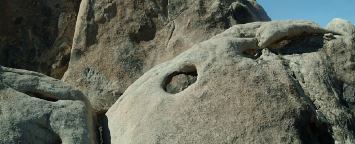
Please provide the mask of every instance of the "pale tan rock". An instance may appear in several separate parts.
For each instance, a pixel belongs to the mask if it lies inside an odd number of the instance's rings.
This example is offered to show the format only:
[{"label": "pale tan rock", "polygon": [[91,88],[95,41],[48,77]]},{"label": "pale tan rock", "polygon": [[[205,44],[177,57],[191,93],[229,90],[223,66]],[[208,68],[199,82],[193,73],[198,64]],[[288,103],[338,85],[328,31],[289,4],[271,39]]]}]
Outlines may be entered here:
[{"label": "pale tan rock", "polygon": [[[123,95],[107,113],[111,138],[111,143],[121,142],[126,144],[133,143],[253,143],[279,143],[298,142],[296,129],[292,126],[297,123],[296,118],[291,116],[300,115],[303,103],[299,98],[296,91],[292,89],[292,83],[283,69],[281,60],[276,61],[262,60],[255,61],[248,58],[235,56],[235,51],[232,46],[234,42],[239,43],[239,39],[225,39],[213,39],[197,45],[170,61],[157,66],[145,74],[129,87]],[[173,94],[164,91],[164,80],[173,72],[184,72],[185,67],[196,67],[198,75],[195,83],[179,93]],[[276,116],[285,114],[284,118]],[[268,57],[277,57],[275,54]],[[285,80],[279,83],[279,79]],[[263,69],[270,69],[269,72]],[[290,95],[286,93],[295,93]]]},{"label": "pale tan rock", "polygon": [[355,35],[355,28],[354,26],[350,21],[338,18],[334,18],[333,20],[332,18],[332,21],[328,23],[326,27],[327,29],[335,31],[344,35]]},{"label": "pale tan rock", "polygon": [[[313,27],[316,31],[309,31],[309,35],[294,35],[290,42],[276,50],[272,49],[264,49],[258,57],[250,56],[245,51],[262,49],[258,45],[259,37],[252,38],[254,32],[248,32],[250,37],[240,38],[240,34],[233,34],[233,32],[241,32],[243,28],[256,31],[265,25],[273,26],[268,22],[235,26],[212,38],[196,45],[171,60],[156,66],[147,72],[130,86],[106,114],[110,133],[111,143],[137,144],[142,143],[258,143],[355,143],[353,128],[354,115],[352,103],[341,95],[349,95],[343,92],[343,83],[354,85],[337,77],[337,72],[332,70],[337,66],[332,63],[339,63],[337,59],[338,55],[326,52],[332,49],[346,53],[351,53],[352,49],[341,47],[331,47],[330,43],[336,43],[335,46],[344,44],[343,39],[349,39],[349,35],[337,35],[334,40],[324,39],[322,34],[317,31],[318,27]],[[175,77],[177,73],[197,73],[197,80],[189,85],[179,84],[185,88],[176,93],[169,92],[166,88],[170,81]],[[304,23],[301,21],[280,22],[289,30],[299,28],[293,23]],[[344,71],[343,73],[350,76],[354,71]],[[353,63],[350,58],[340,62]],[[280,36],[276,29],[275,37]],[[271,34],[269,39],[276,39]],[[186,82],[190,79],[179,79]],[[280,28],[281,33],[286,29]]]},{"label": "pale tan rock", "polygon": [[[309,96],[317,110],[319,117],[324,117],[323,119],[327,121],[332,128],[333,138],[335,139],[335,143],[354,143],[353,120],[354,122],[354,105],[353,100],[355,97],[353,91],[355,79],[355,62],[352,58],[355,54],[355,46],[353,40],[355,35],[353,35],[351,29],[355,27],[350,23],[343,20],[334,19],[328,25],[326,28],[339,34],[330,34],[332,33],[325,34],[324,41],[310,41],[307,46],[304,42],[300,46],[307,48],[316,46],[321,49],[309,53],[305,53],[300,56],[298,55],[287,55],[283,56],[288,64],[295,79],[297,79],[305,94]],[[345,32],[344,29],[350,29]]]},{"label": "pale tan rock", "polygon": [[64,77],[63,80],[80,89],[87,95],[95,110],[100,113],[104,113],[125,90],[131,84],[145,72],[154,66],[172,58],[189,48],[193,45],[209,38],[234,25],[256,21],[266,21],[270,20],[261,6],[254,1],[250,0],[236,0],[232,1],[224,0],[181,0],[143,1],[139,0],[127,1],[118,0],[102,1],[97,1],[83,0],[81,5],[77,22],[69,68]]}]

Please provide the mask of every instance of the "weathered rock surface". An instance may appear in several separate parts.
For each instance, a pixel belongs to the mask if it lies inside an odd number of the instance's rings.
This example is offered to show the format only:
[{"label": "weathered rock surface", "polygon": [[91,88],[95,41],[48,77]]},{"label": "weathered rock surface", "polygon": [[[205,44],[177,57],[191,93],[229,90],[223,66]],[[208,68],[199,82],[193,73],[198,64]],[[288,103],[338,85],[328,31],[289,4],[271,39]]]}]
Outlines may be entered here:
[{"label": "weathered rock surface", "polygon": [[[166,144],[183,143],[349,143],[355,143],[355,26],[349,21],[337,18],[332,20],[324,29],[314,22],[298,20],[262,22],[271,20],[263,9],[253,0],[82,0],[79,11],[80,0],[1,0],[0,5],[0,65],[24,69],[22,70],[0,66],[0,144],[17,143],[74,143],[108,143],[139,144],[162,143]],[[62,79],[62,81],[44,75]]]},{"label": "weathered rock surface", "polygon": [[34,143],[38,144],[59,143],[73,144],[82,143],[94,143],[96,138],[95,139],[92,111],[86,98],[81,92],[62,82],[38,73],[24,70],[20,70],[2,67],[0,66],[0,144],[19,143]]},{"label": "weathered rock surface", "polygon": [[[354,103],[352,93],[355,86],[354,54],[355,48],[353,34],[344,34],[344,27],[334,23],[329,24],[334,26],[327,31],[310,22],[300,21],[278,21],[276,22],[260,22],[234,26],[222,33],[208,40],[195,45],[191,48],[171,60],[156,66],[147,72],[131,85],[111,108],[107,113],[111,143],[135,144],[144,143],[304,143],[355,143],[354,126]],[[185,88],[175,94],[167,91],[166,87],[174,77],[180,76],[176,73],[183,74],[193,73],[197,78],[196,82],[191,83],[188,78],[176,78],[183,82],[174,84]],[[349,23],[341,22],[341,24],[349,28]],[[267,27],[274,29],[265,29]]]},{"label": "weathered rock surface", "polygon": [[61,78],[67,68],[70,57],[70,53],[74,31],[78,8],[79,8],[80,0],[0,0],[0,65],[17,68],[30,70],[40,72],[57,78]]},{"label": "weathered rock surface", "polygon": [[80,89],[87,95],[95,110],[101,113],[105,112],[117,99],[124,91],[131,84],[145,72],[157,64],[164,62],[174,57],[189,48],[193,45],[209,38],[236,24],[241,24],[256,21],[266,21],[270,20],[262,7],[257,4],[255,0],[163,0],[157,1],[153,0],[134,0],[130,1],[120,0],[93,1],[87,0],[83,0],[80,7],[73,44],[71,58],[68,70],[63,78],[63,80]]}]

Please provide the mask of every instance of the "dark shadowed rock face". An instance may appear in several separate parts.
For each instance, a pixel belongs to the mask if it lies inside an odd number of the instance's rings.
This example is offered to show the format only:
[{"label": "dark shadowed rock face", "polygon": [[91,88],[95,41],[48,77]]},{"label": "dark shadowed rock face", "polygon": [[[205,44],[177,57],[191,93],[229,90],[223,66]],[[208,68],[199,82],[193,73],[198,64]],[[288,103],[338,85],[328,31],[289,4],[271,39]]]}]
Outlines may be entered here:
[{"label": "dark shadowed rock face", "polygon": [[0,0],[0,65],[11,67],[37,71],[57,78],[61,78],[67,68],[70,58],[70,53],[75,26],[75,23],[79,6],[80,0]]},{"label": "dark shadowed rock face", "polygon": [[68,70],[63,78],[63,80],[79,88],[87,94],[95,109],[100,112],[105,112],[124,91],[131,84],[145,72],[155,65],[166,61],[181,53],[195,44],[211,37],[236,24],[246,23],[256,21],[266,21],[270,20],[262,7],[252,0],[140,0],[120,0],[96,1],[84,0],[81,4],[77,23],[77,27],[74,38],[71,59]]}]

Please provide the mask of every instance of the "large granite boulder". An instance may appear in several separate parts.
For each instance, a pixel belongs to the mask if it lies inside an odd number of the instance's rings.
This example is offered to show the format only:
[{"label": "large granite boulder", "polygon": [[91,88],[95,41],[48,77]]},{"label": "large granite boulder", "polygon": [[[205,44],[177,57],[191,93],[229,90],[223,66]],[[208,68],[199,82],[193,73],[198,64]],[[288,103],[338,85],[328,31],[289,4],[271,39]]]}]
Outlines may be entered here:
[{"label": "large granite boulder", "polygon": [[80,0],[0,0],[0,65],[10,67],[30,70],[40,72],[57,78],[61,78],[67,68],[69,61],[72,42],[77,14],[79,8]]},{"label": "large granite boulder", "polygon": [[69,66],[68,70],[64,76],[63,80],[78,88],[84,92],[88,97],[95,110],[100,113],[104,113],[117,99],[126,89],[131,84],[145,72],[157,64],[164,62],[174,57],[189,48],[193,45],[209,38],[236,24],[240,24],[257,21],[266,21],[270,20],[262,7],[257,4],[255,0],[161,0],[157,1],[153,0],[104,0],[100,1],[82,0],[78,16]]},{"label": "large granite boulder", "polygon": [[85,143],[95,143],[96,137],[94,127],[94,118],[89,103],[86,98],[81,92],[62,82],[38,73],[24,70],[13,69],[0,66],[0,144],[19,143],[33,143],[37,144],[60,143],[70,144]]},{"label": "large granite boulder", "polygon": [[343,26],[335,27],[326,30],[309,21],[275,21],[273,22],[258,22],[234,26],[222,33],[208,40],[195,45],[191,48],[171,60],[153,67],[130,86],[106,114],[110,133],[108,137],[112,143],[138,144],[157,143],[299,143],[355,143],[354,131],[355,127],[353,101],[355,96],[350,94],[355,89],[354,50],[354,35],[341,33]]}]

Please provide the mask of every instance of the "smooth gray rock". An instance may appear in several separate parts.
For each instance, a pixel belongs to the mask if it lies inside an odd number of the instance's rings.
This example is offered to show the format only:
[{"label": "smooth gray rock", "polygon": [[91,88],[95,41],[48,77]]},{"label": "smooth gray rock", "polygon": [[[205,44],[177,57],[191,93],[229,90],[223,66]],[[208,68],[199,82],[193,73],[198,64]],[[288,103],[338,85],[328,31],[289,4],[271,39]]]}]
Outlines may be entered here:
[{"label": "smooth gray rock", "polygon": [[0,144],[17,143],[34,143],[38,144],[57,143],[75,144],[80,143],[95,143],[94,119],[90,105],[85,96],[79,91],[66,84],[59,80],[54,79],[38,73],[24,70],[13,69],[0,66]]}]

